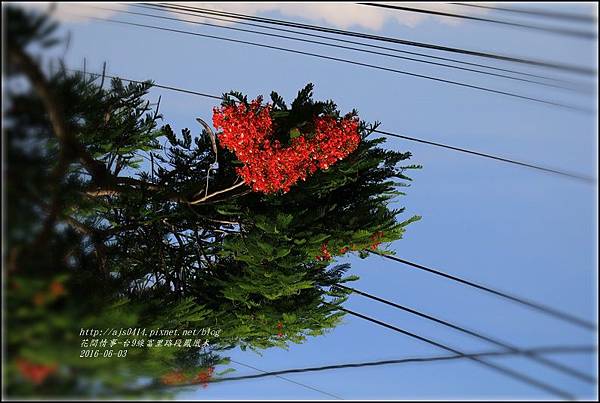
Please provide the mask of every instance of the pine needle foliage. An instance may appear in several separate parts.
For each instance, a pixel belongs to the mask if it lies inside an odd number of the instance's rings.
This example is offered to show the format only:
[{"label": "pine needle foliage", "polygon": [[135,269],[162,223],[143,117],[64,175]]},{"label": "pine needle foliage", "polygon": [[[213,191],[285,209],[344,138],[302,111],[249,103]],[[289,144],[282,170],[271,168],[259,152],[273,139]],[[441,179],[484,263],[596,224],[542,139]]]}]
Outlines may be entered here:
[{"label": "pine needle foliage", "polygon": [[[411,154],[385,150],[382,139],[369,138],[376,125],[360,122],[361,144],[352,154],[325,170],[317,171],[285,193],[265,195],[240,184],[235,170],[240,164],[233,154],[218,146],[218,168],[210,135],[183,128],[178,135],[162,118],[159,100],[149,101],[152,82],[125,84],[120,80],[68,72],[63,66],[45,69],[27,53],[29,45],[55,46],[57,25],[45,17],[10,6],[2,8],[7,22],[7,84],[26,77],[30,84],[24,89],[8,85],[3,136],[5,141],[5,214],[6,362],[5,391],[9,396],[114,396],[131,397],[164,396],[160,378],[174,371],[190,376],[203,369],[228,363],[220,354],[234,347],[259,351],[273,347],[285,347],[328,332],[341,322],[342,314],[337,308],[348,294],[331,286],[358,279],[348,273],[351,266],[317,258],[325,245],[333,256],[354,252],[364,257],[364,250],[374,246],[374,233],[378,244],[400,240],[407,225],[419,217],[399,219],[403,210],[389,207],[409,180],[405,171],[419,167],[406,164]],[[81,329],[131,328],[220,329],[219,337],[210,338],[210,348],[129,348],[127,358],[81,358]],[[333,102],[314,101],[309,83],[289,105],[274,91],[270,96],[278,126],[275,134],[285,145],[301,130],[309,133],[311,116],[342,116]],[[24,361],[56,368],[43,382],[31,382],[19,365]],[[234,92],[225,95],[224,104],[248,102],[246,95]],[[344,116],[357,116],[356,110]]]}]

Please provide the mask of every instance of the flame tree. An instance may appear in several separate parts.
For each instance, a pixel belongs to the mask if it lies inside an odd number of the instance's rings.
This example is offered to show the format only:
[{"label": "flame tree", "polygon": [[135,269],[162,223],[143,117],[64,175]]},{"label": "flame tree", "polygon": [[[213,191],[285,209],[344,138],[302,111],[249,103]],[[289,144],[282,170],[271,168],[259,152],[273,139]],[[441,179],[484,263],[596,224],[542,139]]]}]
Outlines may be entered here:
[{"label": "flame tree", "polygon": [[[347,274],[350,265],[334,265],[335,257],[354,252],[364,258],[367,250],[401,238],[406,225],[419,217],[397,220],[402,210],[389,207],[409,178],[404,174],[410,154],[382,149],[383,139],[368,138],[374,127],[359,120],[356,110],[342,116],[333,102],[314,102],[309,84],[289,106],[274,92],[267,103],[260,98],[251,101],[235,91],[224,95],[223,105],[213,110],[213,124],[220,130],[215,134],[208,125],[198,137],[183,128],[178,136],[164,121],[157,106],[146,99],[153,82],[124,84],[121,80],[70,73],[63,67],[43,69],[29,49],[57,45],[56,25],[44,15],[28,14],[14,7],[4,7],[6,45],[4,131],[5,241],[4,245],[5,391],[9,396],[135,396],[166,393],[162,385],[201,384],[226,372],[212,372],[228,363],[222,352],[235,347],[259,350],[276,346],[285,347],[333,329],[343,316],[337,308],[348,295],[332,286],[358,278]],[[82,329],[128,328],[221,329],[207,347],[128,348],[127,357],[81,357]]]}]

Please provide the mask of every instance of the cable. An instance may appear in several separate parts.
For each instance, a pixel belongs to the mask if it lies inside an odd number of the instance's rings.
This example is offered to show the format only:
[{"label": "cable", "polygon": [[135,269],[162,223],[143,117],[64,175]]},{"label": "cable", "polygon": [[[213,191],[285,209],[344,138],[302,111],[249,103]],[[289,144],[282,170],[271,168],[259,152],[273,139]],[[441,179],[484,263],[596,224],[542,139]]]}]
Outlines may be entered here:
[{"label": "cable", "polygon": [[580,347],[550,347],[521,350],[517,352],[509,351],[493,351],[459,355],[448,355],[428,357],[421,357],[387,360],[327,365],[323,366],[272,371],[264,372],[263,374],[238,376],[219,379],[215,379],[214,382],[248,379],[253,379],[284,374],[312,372],[349,368],[356,368],[411,363],[419,363],[462,359],[472,357],[496,357],[522,355],[528,353],[544,354],[561,353],[584,353],[597,351],[596,347],[586,346]]},{"label": "cable", "polygon": [[[508,343],[497,340],[479,333],[451,323],[421,312],[382,298],[376,296],[357,289],[338,284],[335,287],[341,288],[396,308],[451,328],[509,350],[515,352],[522,351],[518,348]],[[596,379],[593,377],[564,365],[533,353],[526,353],[525,356],[541,364],[552,368],[581,380],[592,384],[596,384]]]},{"label": "cable", "polygon": [[[423,53],[413,52],[387,47],[338,38],[330,37],[322,35],[305,32],[291,30],[279,27],[273,27],[240,21],[222,19],[218,19],[222,21],[278,31],[294,33],[300,35],[320,38],[338,42],[354,44],[367,47],[386,50],[394,52],[418,56],[472,66],[511,73],[531,77],[540,78],[557,82],[577,84],[553,77],[548,77],[535,74],[476,63],[468,62],[461,60],[435,56]],[[200,11],[193,13],[185,13],[181,11],[175,11],[180,9],[173,5],[167,6],[163,6],[152,4],[147,5],[124,3],[119,3],[153,10],[167,11],[171,13],[196,16],[200,15],[204,18],[216,19],[216,17],[209,17],[206,15],[220,15],[217,13],[205,13]],[[235,17],[226,17],[230,19]]]},{"label": "cable", "polygon": [[[554,69],[572,73],[586,75],[595,77],[597,73],[595,69],[585,67],[531,59],[527,59],[519,57],[444,46],[433,44],[375,35],[352,31],[342,30],[278,19],[274,19],[262,17],[255,17],[238,13],[226,12],[222,12],[210,9],[194,7],[175,6],[163,3],[159,3],[154,6],[165,8],[174,7],[179,9],[194,12],[201,14],[204,13],[223,16],[240,19],[298,28],[355,37],[404,45],[432,49],[442,51],[487,58],[498,60]],[[141,3],[149,5],[154,3]]]},{"label": "cable", "polygon": [[[530,73],[487,65],[476,63],[467,62],[462,60],[454,59],[431,55],[423,53],[413,52],[371,44],[337,38],[329,37],[322,35],[305,32],[296,31],[283,28],[279,28],[245,22],[241,21],[227,20],[219,19],[224,21],[267,29],[293,33],[301,35],[315,37],[345,43],[355,44],[368,47],[386,50],[394,52],[419,56],[439,60],[449,61],[450,62],[500,71],[531,77],[539,78],[578,86],[583,84],[575,83],[553,77],[548,77]],[[204,18],[209,18],[216,19],[216,17],[209,17],[206,15],[221,15],[212,11],[210,14],[199,11],[192,13],[185,13],[176,10],[182,10],[173,5],[165,6],[156,5],[151,3],[147,5],[124,3],[119,3],[121,4],[155,10],[167,11],[172,13],[197,16],[200,15]],[[235,17],[226,17],[230,19]]]},{"label": "cable", "polygon": [[463,279],[443,272],[390,255],[371,250],[366,250],[370,253],[411,266],[424,271],[440,276],[501,297],[534,309],[559,319],[589,330],[596,330],[597,326],[592,323],[574,316],[540,304],[526,300],[516,296],[469,281]]},{"label": "cable", "polygon": [[[584,181],[590,183],[596,183],[595,179],[581,175],[547,168],[491,155],[479,152],[433,142],[412,137],[405,136],[385,131],[378,130],[374,130],[374,132],[389,136],[440,147],[455,151],[463,152],[482,157],[530,168],[564,176]],[[224,99],[219,96],[189,90],[180,88],[153,83],[153,87],[194,95],[220,100]],[[105,74],[104,76],[111,79],[118,78],[124,81],[136,83],[142,83],[143,81],[136,80],[113,76]],[[75,69],[66,69],[69,71],[99,76],[103,74],[93,73],[88,73]]]},{"label": "cable", "polygon": [[500,7],[470,3],[460,3],[449,3],[456,5],[501,11],[505,12],[523,14],[538,17],[542,17],[560,19],[569,21],[593,23],[597,22],[597,18],[592,15],[587,15],[544,10]]},{"label": "cable", "polygon": [[[320,45],[378,55],[428,64],[488,75],[514,80],[536,84],[544,86],[569,90],[574,91],[581,91],[581,89],[548,83],[540,81],[515,77],[502,74],[495,73],[434,62],[380,52],[328,43],[276,34],[219,25],[195,21],[187,20],[180,18],[161,16],[150,14],[119,10],[102,7],[92,7],[107,10],[116,11],[122,13],[145,16],[182,22],[186,22],[195,24],[256,34],[298,41],[306,43],[312,43]],[[255,24],[251,24],[215,17],[203,16],[202,18],[241,24],[246,24],[268,29],[274,29],[270,27],[266,27]],[[132,4],[134,6],[145,8],[149,8],[148,6]],[[186,15],[195,15],[190,13],[177,12],[175,13]],[[279,31],[285,31],[298,32],[283,29],[275,29]],[[323,37],[331,40],[335,39],[318,35],[318,37]]]},{"label": "cable", "polygon": [[557,396],[570,400],[574,399],[569,393],[550,385],[513,370],[484,360],[479,357],[465,354],[458,350],[422,336],[410,332],[389,324],[370,317],[350,310],[342,307],[333,305],[325,302],[324,304],[332,306],[339,310],[397,332],[459,355],[472,360],[478,363],[522,382],[546,391]]},{"label": "cable", "polygon": [[[223,378],[219,378],[208,381],[210,383],[217,383],[231,381],[253,379],[257,379],[265,377],[296,373],[317,372],[336,369],[355,368],[401,364],[414,363],[422,363],[442,361],[448,361],[473,357],[499,357],[516,356],[527,353],[546,354],[571,354],[596,352],[597,348],[593,346],[552,346],[548,347],[532,348],[517,352],[507,351],[488,351],[476,353],[469,353],[461,355],[456,354],[450,355],[418,357],[388,360],[384,360],[328,365],[321,366],[289,369],[274,371],[264,371],[260,374],[245,375]],[[195,384],[185,384],[181,385],[170,385],[167,387],[182,387],[191,386]],[[243,365],[236,361],[231,361]]]},{"label": "cable", "polygon": [[564,28],[560,28],[541,26],[487,18],[473,16],[461,14],[451,13],[433,10],[423,9],[385,4],[371,3],[356,3],[362,5],[383,8],[409,12],[422,13],[434,15],[471,20],[474,21],[485,22],[521,28],[536,30],[555,34],[559,34],[587,39],[594,39],[598,37],[595,32],[577,30]]},{"label": "cable", "polygon": [[268,374],[268,376],[274,376],[285,381],[296,384],[303,387],[329,396],[335,398],[339,400],[345,400],[339,396],[310,386],[281,376],[278,374],[270,373],[267,371],[262,370],[253,366],[239,362],[240,361],[230,360],[232,362],[263,373],[264,374]]},{"label": "cable", "polygon": [[[320,38],[343,43],[347,43],[400,53],[413,55],[479,67],[548,80],[568,84],[568,86],[548,83],[541,81],[516,77],[508,75],[475,69],[468,68],[407,57],[403,57],[392,54],[336,45],[318,41],[305,40],[298,38],[256,31],[239,29],[227,26],[204,23],[197,21],[184,20],[180,18],[171,18],[149,14],[130,12],[128,11],[89,6],[95,8],[116,11],[123,13],[137,14],[152,17],[186,22],[220,28],[229,29],[263,35],[278,37],[299,41],[314,43],[321,45],[330,46],[390,57],[418,62],[477,73],[546,86],[574,91],[586,93],[591,93],[595,91],[588,86],[584,86],[579,83],[575,83],[550,77],[543,76],[490,66],[466,62],[459,60],[433,56],[421,53],[411,52],[401,50],[387,47],[330,37],[322,35],[303,32],[282,28],[278,28],[251,23],[204,15],[201,18],[226,22],[282,32],[287,32],[305,36]],[[128,4],[134,7],[197,17],[201,17],[195,13],[191,13],[180,11],[174,7],[168,11],[162,8],[157,8],[139,4],[121,3]]]},{"label": "cable", "polygon": [[482,91],[545,104],[585,113],[594,113],[591,109],[565,104],[558,102],[492,89],[485,87],[419,74],[396,69],[379,66],[325,55],[258,43],[211,35],[194,32],[155,26],[124,21],[106,18],[87,16],[92,19],[120,24],[145,28],[202,37],[266,48],[291,53],[298,54],[360,66],[425,79]]},{"label": "cable", "polygon": [[[468,358],[469,356],[482,357],[494,357],[511,356],[534,353],[536,354],[569,353],[584,353],[597,351],[596,347],[586,346],[581,347],[552,347],[521,350],[517,352],[509,351],[493,351],[470,354],[458,355],[449,355],[429,357],[408,358],[391,360],[384,360],[330,365],[315,367],[301,368],[267,372],[263,375],[250,375],[251,377],[256,378],[267,376],[275,376],[281,374],[312,372],[348,368],[357,368],[373,366],[378,366],[398,364],[422,362],[430,362],[452,360]],[[225,378],[222,380],[249,379],[245,376],[237,377]]]},{"label": "cable", "polygon": [[[158,88],[189,94],[223,101],[223,97],[185,89],[176,87],[163,85],[153,82],[152,81],[152,86]],[[103,73],[97,73],[87,72],[77,69],[66,68],[65,70],[77,73],[83,74],[87,74],[91,76],[104,77],[111,79],[116,79],[124,81],[138,84],[142,84],[152,80],[146,80],[146,81],[130,79]]]},{"label": "cable", "polygon": [[592,184],[597,183],[595,178],[578,174],[539,166],[514,160],[483,153],[471,150],[434,142],[406,136],[376,129],[374,132],[388,136],[395,137],[407,140],[449,149],[456,151],[474,155],[521,166],[568,177],[586,182]]}]

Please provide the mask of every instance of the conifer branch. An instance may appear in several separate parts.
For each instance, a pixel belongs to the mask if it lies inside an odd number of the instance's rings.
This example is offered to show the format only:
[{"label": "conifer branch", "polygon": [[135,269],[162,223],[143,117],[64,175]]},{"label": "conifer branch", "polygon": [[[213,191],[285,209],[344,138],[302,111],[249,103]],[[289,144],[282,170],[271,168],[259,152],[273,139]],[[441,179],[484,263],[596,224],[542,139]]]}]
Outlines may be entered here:
[{"label": "conifer branch", "polygon": [[106,181],[109,174],[104,164],[94,159],[81,143],[76,140],[70,131],[65,117],[61,102],[57,99],[56,94],[52,91],[51,86],[42,72],[34,60],[22,49],[17,45],[9,43],[7,47],[9,60],[15,65],[19,67],[29,80],[40,98],[47,112],[55,135],[69,156],[77,157],[96,181],[102,183]]}]

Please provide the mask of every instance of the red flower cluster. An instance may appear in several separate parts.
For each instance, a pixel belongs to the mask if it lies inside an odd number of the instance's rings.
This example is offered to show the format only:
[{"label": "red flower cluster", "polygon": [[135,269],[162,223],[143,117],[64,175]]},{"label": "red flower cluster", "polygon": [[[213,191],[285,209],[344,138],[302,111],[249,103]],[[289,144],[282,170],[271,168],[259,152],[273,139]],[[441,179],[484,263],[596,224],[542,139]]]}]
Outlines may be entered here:
[{"label": "red flower cluster", "polygon": [[[377,231],[370,236],[371,245],[370,243],[369,248],[372,250],[376,250],[381,243],[383,238],[385,234],[383,231]],[[321,254],[315,257],[317,261],[328,261],[332,259],[331,253],[328,249],[328,243],[326,242],[321,245]],[[342,255],[350,251],[360,250],[354,243],[350,243],[350,245],[339,248],[339,254]]]},{"label": "red flower cluster", "polygon": [[197,375],[196,379],[198,383],[202,384],[203,388],[205,388],[208,386],[208,382],[212,381],[212,376],[214,371],[214,367],[210,367],[205,370],[200,371]]},{"label": "red flower cluster", "polygon": [[280,322],[279,321],[277,325],[278,331],[278,336],[279,338],[283,337],[282,328],[283,328],[283,324]]},{"label": "red flower cluster", "polygon": [[372,250],[376,250],[378,246],[382,243],[381,241],[382,237],[383,239],[384,233],[383,231],[378,231],[373,234],[372,234],[370,238],[372,242],[370,246],[370,247]]},{"label": "red flower cluster", "polygon": [[301,135],[292,139],[289,147],[283,147],[278,140],[273,140],[272,121],[270,114],[271,108],[269,104],[262,106],[261,99],[257,98],[247,107],[243,104],[225,106],[213,109],[213,126],[222,130],[218,137],[222,146],[234,152],[244,166],[237,168],[237,172],[253,190],[265,193],[272,193],[282,189],[285,193],[299,180],[305,180],[308,174],[312,174],[318,169],[326,169],[337,161],[344,158],[358,147],[360,140],[358,129],[358,118],[347,118],[339,120],[329,116],[315,118],[315,132],[313,138],[308,139]]},{"label": "red flower cluster", "polygon": [[56,372],[57,368],[56,364],[51,365],[37,364],[31,362],[24,359],[18,359],[16,363],[18,369],[22,376],[37,385],[42,384],[48,376]]},{"label": "red flower cluster", "polygon": [[63,295],[67,292],[62,282],[57,281],[53,281],[50,285],[50,295],[53,297],[58,297]]},{"label": "red flower cluster", "polygon": [[42,306],[49,302],[50,302],[66,294],[66,290],[63,283],[55,280],[51,283],[49,287],[48,292],[42,291],[37,292],[33,297],[32,301],[33,301],[34,305],[38,306]]},{"label": "red flower cluster", "polygon": [[187,378],[182,372],[178,371],[173,371],[166,374],[161,377],[161,382],[166,385],[175,385],[180,384],[186,381],[188,379]]},{"label": "red flower cluster", "polygon": [[327,246],[327,242],[326,242],[321,245],[321,254],[316,256],[316,260],[321,261],[328,261],[332,259],[332,255],[331,254],[328,250]]},{"label": "red flower cluster", "polygon": [[46,301],[46,297],[44,293],[40,292],[37,292],[33,297],[33,301],[34,305],[39,306],[40,306],[44,305]]}]

